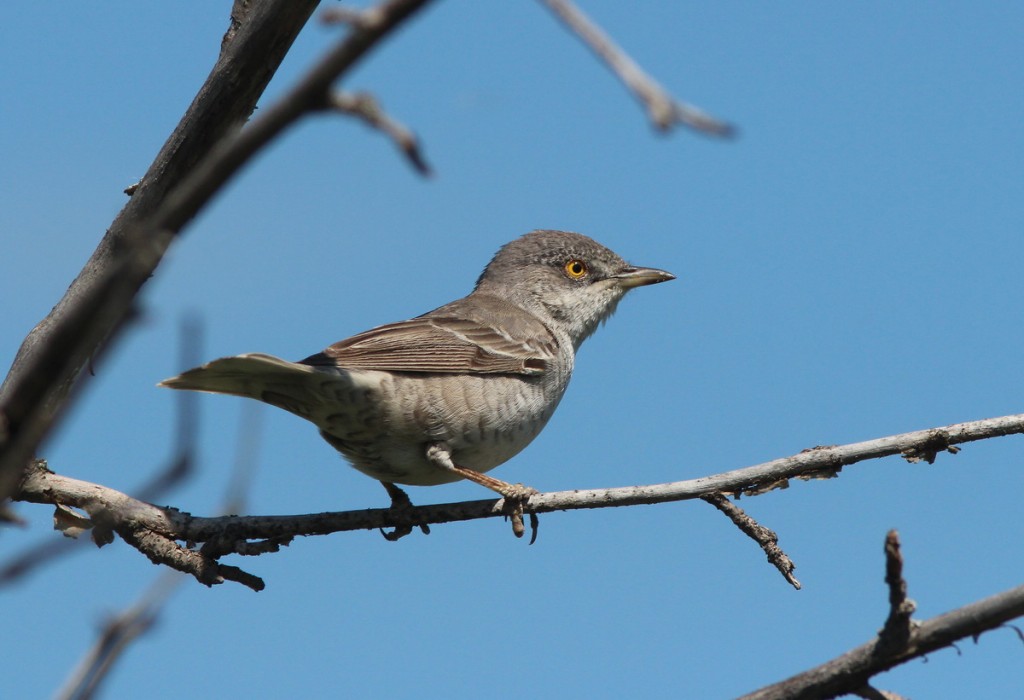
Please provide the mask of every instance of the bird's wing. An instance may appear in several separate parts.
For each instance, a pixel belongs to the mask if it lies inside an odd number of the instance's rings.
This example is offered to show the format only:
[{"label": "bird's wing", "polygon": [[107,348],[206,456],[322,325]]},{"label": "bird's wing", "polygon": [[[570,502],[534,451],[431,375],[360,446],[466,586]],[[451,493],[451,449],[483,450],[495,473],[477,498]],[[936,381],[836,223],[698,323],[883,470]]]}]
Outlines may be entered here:
[{"label": "bird's wing", "polygon": [[322,352],[302,360],[302,364],[314,366],[336,366],[342,368],[424,373],[503,374],[537,375],[543,373],[559,351],[559,341],[539,319],[501,300],[490,298],[468,304],[461,300],[414,319],[381,326],[336,343]]}]

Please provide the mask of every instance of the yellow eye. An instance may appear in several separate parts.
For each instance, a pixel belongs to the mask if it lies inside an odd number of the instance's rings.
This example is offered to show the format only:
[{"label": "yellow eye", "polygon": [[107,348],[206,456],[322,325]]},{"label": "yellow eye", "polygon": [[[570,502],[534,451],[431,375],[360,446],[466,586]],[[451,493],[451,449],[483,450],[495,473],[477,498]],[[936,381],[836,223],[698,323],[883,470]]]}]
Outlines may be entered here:
[{"label": "yellow eye", "polygon": [[564,267],[565,272],[570,279],[576,280],[580,279],[586,275],[588,271],[586,263],[578,259],[571,259]]}]

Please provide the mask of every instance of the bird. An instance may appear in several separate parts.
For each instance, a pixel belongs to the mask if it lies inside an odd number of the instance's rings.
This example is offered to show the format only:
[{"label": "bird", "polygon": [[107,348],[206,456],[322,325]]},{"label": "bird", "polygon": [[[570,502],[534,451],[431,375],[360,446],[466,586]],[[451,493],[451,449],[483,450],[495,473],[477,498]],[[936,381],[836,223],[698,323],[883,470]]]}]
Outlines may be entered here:
[{"label": "bird", "polygon": [[[613,313],[628,290],[675,279],[675,275],[660,269],[631,265],[614,252],[585,235],[569,231],[534,230],[502,246],[483,270],[469,295],[411,319],[376,327],[343,340],[296,363],[258,352],[217,359],[158,383],[162,387],[247,397],[281,408],[315,424],[321,436],[359,471],[383,483],[396,509],[412,505],[401,485],[430,486],[468,479],[519,505],[515,534],[522,536],[522,502],[538,491],[485,474],[522,451],[544,429],[567,389],[580,345]],[[406,526],[384,535],[393,540],[411,531]]]}]

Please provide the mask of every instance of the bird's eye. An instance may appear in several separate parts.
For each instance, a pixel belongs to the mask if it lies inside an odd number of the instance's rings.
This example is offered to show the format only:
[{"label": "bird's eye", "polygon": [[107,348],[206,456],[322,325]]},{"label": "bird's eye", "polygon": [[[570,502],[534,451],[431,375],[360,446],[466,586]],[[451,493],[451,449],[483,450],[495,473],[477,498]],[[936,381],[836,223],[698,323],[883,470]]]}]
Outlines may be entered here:
[{"label": "bird's eye", "polygon": [[565,272],[570,279],[579,280],[587,274],[588,270],[586,263],[578,259],[571,259],[564,267]]}]

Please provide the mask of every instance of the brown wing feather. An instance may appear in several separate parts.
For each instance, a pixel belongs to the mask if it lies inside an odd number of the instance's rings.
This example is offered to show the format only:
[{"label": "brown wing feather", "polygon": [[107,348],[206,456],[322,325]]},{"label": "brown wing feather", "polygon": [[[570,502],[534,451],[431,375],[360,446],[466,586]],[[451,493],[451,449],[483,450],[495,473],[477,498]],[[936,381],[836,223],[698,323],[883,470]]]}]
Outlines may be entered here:
[{"label": "brown wing feather", "polygon": [[[318,366],[328,365],[354,369],[433,373],[489,373],[535,375],[542,373],[558,351],[558,341],[540,321],[518,308],[496,299],[482,302],[478,300],[467,308],[463,299],[420,317],[375,328],[334,344],[322,352],[302,360],[303,364]],[[513,316],[518,323],[509,324],[502,318],[502,331],[496,330],[493,325],[465,316],[480,316],[480,311],[500,311],[503,317]]]}]

